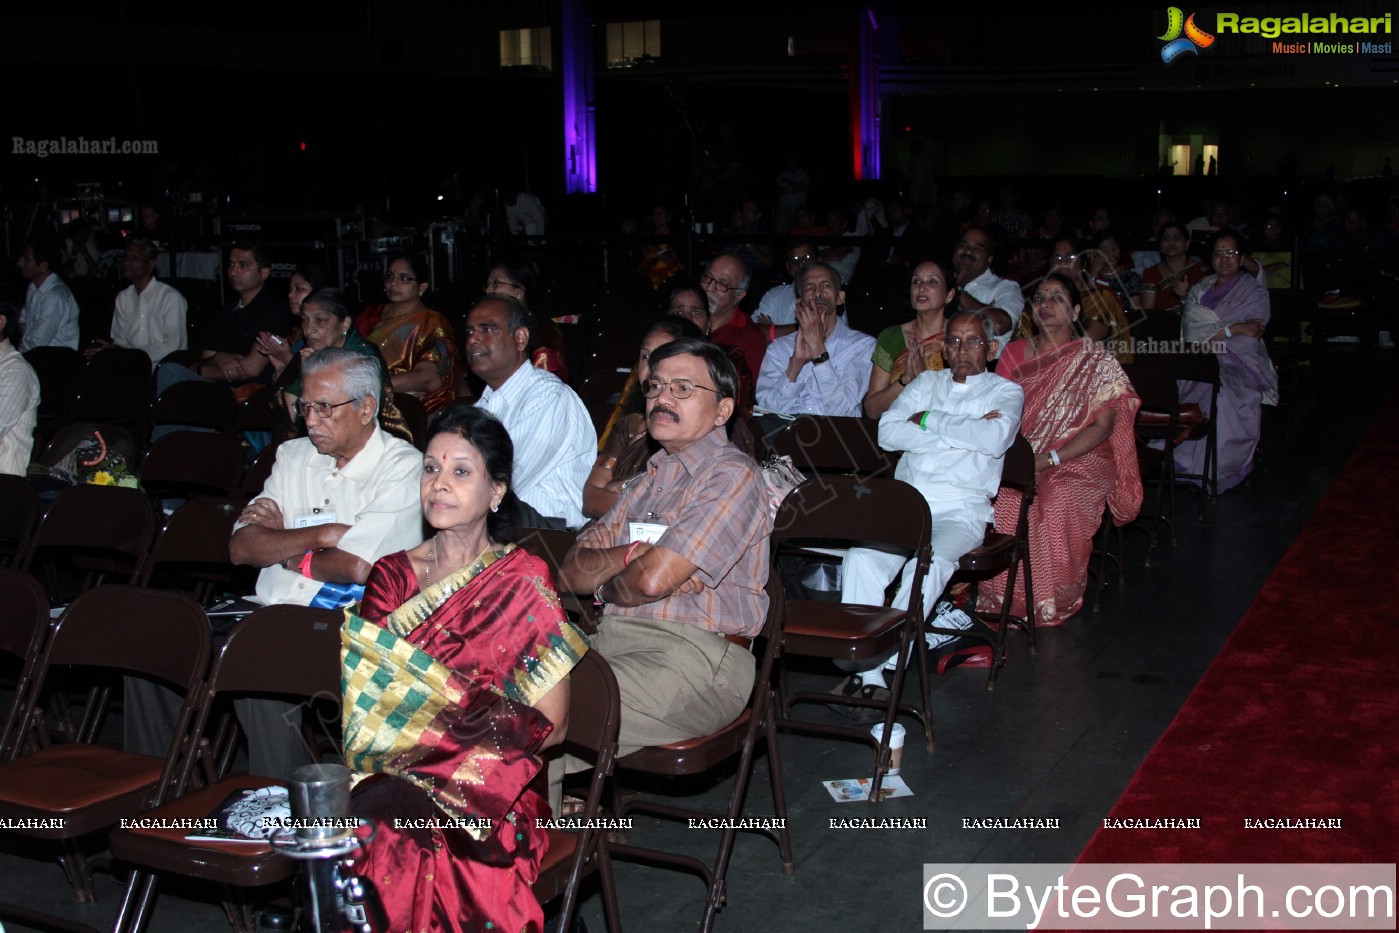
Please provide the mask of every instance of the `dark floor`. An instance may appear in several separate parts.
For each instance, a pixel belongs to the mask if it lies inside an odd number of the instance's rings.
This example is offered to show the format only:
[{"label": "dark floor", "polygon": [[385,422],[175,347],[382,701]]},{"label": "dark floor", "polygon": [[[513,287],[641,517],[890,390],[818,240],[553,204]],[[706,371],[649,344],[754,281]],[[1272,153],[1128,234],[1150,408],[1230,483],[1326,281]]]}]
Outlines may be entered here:
[{"label": "dark floor", "polygon": [[[819,781],[868,773],[871,755],[864,746],[792,735],[781,739],[797,873],[785,878],[772,844],[758,837],[739,838],[730,873],[730,901],[716,924],[720,931],[908,931],[921,929],[920,890],[924,862],[1072,862],[1211,661],[1348,456],[1359,434],[1396,384],[1395,354],[1370,359],[1362,382],[1350,378],[1324,410],[1302,411],[1288,433],[1282,417],[1270,421],[1266,460],[1249,485],[1221,497],[1205,523],[1197,521],[1197,498],[1190,491],[1179,494],[1178,546],[1163,545],[1152,568],[1144,568],[1145,534],[1128,533],[1125,588],[1112,581],[1100,614],[1085,613],[1059,629],[1041,630],[1039,658],[1030,658],[1017,635],[995,692],[986,693],[984,670],[956,670],[934,680],[937,749],[929,755],[913,740],[904,755],[903,774],[916,796],[879,805],[835,804]],[[108,928],[122,889],[110,875],[99,875],[96,906],[73,905],[59,867],[30,857],[11,840],[0,841],[0,897]],[[700,915],[704,888],[697,877],[621,863],[617,869],[623,924],[632,931],[693,929]],[[218,905],[166,892],[157,904],[152,931],[220,931],[228,928]],[[631,837],[712,856],[713,832],[673,828],[639,818]],[[926,817],[926,831],[829,829],[829,818],[870,816]],[[978,830],[961,828],[963,818],[1055,817],[1061,822],[1056,830]],[[750,796],[750,813],[770,813],[765,767],[760,761]],[[591,931],[603,930],[599,899],[590,895],[581,909]],[[834,677],[804,676],[814,688],[834,684]]]}]

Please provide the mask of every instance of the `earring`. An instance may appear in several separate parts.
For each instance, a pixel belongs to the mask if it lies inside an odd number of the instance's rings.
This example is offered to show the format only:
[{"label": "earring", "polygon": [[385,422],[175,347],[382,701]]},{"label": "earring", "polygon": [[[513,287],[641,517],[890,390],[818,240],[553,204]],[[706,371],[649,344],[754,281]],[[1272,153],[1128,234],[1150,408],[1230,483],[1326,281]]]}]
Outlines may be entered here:
[{"label": "earring", "polygon": [[490,511],[493,513],[497,513],[499,508],[499,503],[498,501],[492,505]]}]

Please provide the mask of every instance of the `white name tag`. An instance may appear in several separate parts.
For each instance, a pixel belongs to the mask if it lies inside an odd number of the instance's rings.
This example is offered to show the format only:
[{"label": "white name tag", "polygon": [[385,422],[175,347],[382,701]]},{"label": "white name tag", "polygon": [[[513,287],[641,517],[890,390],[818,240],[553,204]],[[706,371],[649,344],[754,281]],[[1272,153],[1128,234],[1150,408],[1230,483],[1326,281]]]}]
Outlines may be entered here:
[{"label": "white name tag", "polygon": [[669,525],[649,522],[629,522],[630,543],[643,542],[654,544],[666,531]]},{"label": "white name tag", "polygon": [[297,516],[294,520],[293,528],[307,528],[336,522],[336,511],[318,511]]}]

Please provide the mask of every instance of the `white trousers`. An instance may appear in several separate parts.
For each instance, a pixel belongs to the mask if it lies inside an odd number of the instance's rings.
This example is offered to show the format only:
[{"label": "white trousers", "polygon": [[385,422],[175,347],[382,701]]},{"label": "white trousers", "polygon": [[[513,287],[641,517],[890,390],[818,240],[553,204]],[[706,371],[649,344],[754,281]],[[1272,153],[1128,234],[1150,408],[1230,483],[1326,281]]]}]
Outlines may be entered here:
[{"label": "white trousers", "polygon": [[[926,618],[956,570],[961,557],[984,542],[988,517],[985,509],[933,511],[931,540],[933,555],[923,583],[922,610]],[[901,573],[899,589],[892,604],[896,608],[908,608],[916,562],[902,555],[866,548],[850,548],[842,563],[842,602],[876,606],[883,605],[885,592],[889,584]],[[876,671],[888,664],[892,655],[869,666],[865,671]]]}]

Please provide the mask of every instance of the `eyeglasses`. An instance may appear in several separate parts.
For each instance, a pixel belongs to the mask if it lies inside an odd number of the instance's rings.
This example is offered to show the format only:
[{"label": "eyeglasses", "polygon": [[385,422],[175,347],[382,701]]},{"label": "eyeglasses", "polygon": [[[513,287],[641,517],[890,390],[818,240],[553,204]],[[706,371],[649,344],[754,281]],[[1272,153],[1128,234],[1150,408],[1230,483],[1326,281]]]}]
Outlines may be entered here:
[{"label": "eyeglasses", "polygon": [[402,284],[407,284],[418,280],[410,274],[400,272],[396,273],[391,272],[384,274],[384,283],[395,282]]},{"label": "eyeglasses", "polygon": [[712,286],[722,294],[726,294],[732,291],[739,290],[740,286],[726,284],[707,273],[700,276],[699,282],[702,287],[707,288]]},{"label": "eyeglasses", "polygon": [[1235,258],[1241,255],[1241,251],[1236,249],[1218,249],[1213,252],[1213,258]]},{"label": "eyeglasses", "polygon": [[1056,254],[1052,256],[1052,260],[1056,263],[1068,263],[1073,262],[1078,259],[1078,254],[1074,253],[1070,253],[1066,254]]},{"label": "eyeglasses", "polygon": [[523,286],[518,283],[508,280],[494,278],[487,281],[486,286],[487,290],[505,288],[523,290]]},{"label": "eyeglasses", "polygon": [[953,350],[957,350],[964,346],[971,351],[976,351],[981,349],[987,345],[987,341],[979,337],[962,338],[954,337],[945,340],[945,345]]},{"label": "eyeglasses", "polygon": [[340,403],[316,402],[307,402],[299,399],[295,404],[296,411],[302,418],[306,418],[313,410],[322,420],[332,417],[334,410],[340,407],[360,401],[360,398],[351,398]]},{"label": "eyeglasses", "polygon": [[804,255],[792,256],[785,257],[785,262],[788,264],[800,263],[812,261],[816,258],[808,253]]},{"label": "eyeglasses", "polygon": [[690,398],[696,389],[704,389],[714,393],[722,399],[723,395],[720,391],[707,386],[702,386],[685,379],[678,379],[667,381],[662,381],[654,378],[646,381],[643,390],[644,397],[649,399],[658,397],[667,386],[673,398],[682,400]]}]

